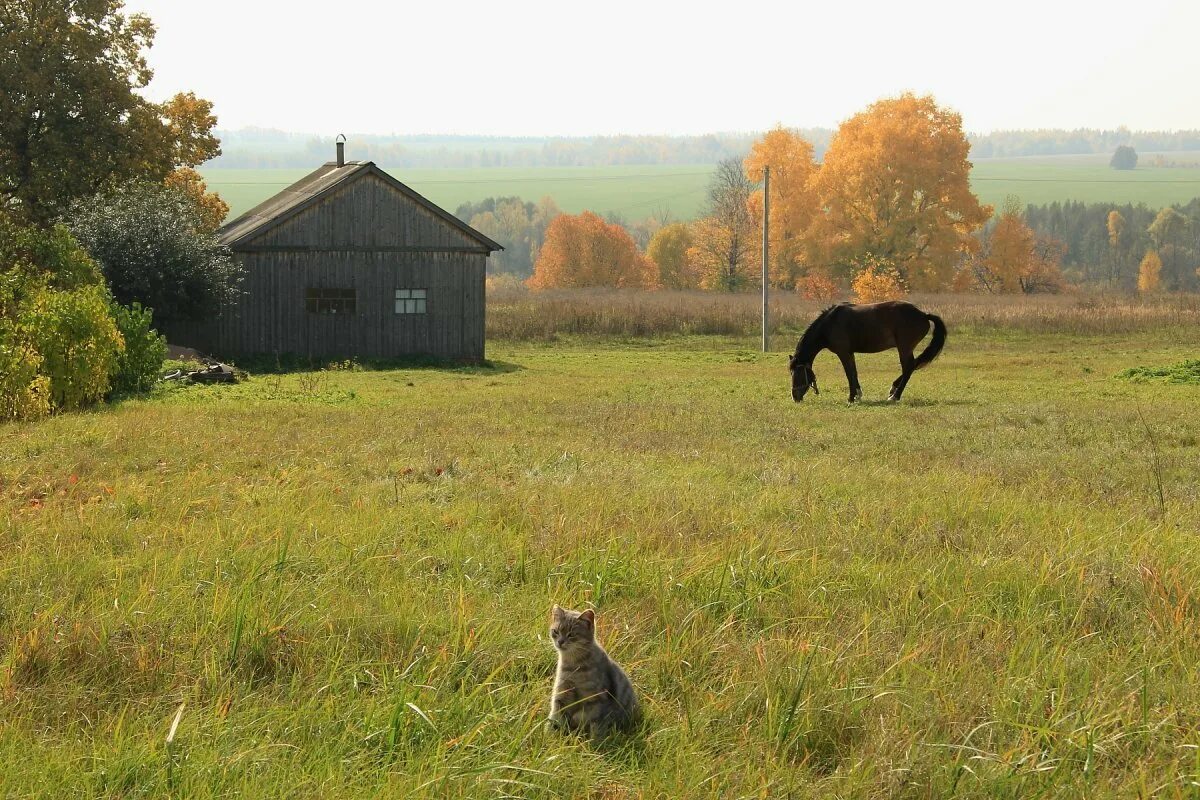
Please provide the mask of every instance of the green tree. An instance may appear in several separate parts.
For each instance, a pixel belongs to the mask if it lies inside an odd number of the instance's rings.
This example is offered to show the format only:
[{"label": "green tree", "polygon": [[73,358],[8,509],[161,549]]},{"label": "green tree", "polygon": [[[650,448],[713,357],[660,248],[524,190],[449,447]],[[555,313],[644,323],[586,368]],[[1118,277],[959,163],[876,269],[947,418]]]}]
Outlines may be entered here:
[{"label": "green tree", "polygon": [[502,245],[505,249],[492,255],[488,260],[488,269],[491,274],[508,273],[524,278],[531,275],[549,225],[561,212],[552,199],[547,196],[535,204],[515,197],[489,198],[479,202],[460,205],[455,213],[461,219]]},{"label": "green tree", "polygon": [[1138,161],[1138,157],[1136,152],[1133,147],[1126,145],[1121,145],[1116,148],[1110,161],[1110,167],[1119,170],[1132,170],[1136,168]]},{"label": "green tree", "polygon": [[0,166],[0,203],[43,225],[53,219],[78,198],[89,196],[102,188],[134,178],[161,182],[177,167],[195,166],[221,153],[212,131],[216,122],[210,102],[183,93],[163,103],[152,103],[139,93],[153,77],[145,58],[156,31],[147,16],[123,14],[123,0],[3,0],[0,4]]},{"label": "green tree", "polygon": [[1189,233],[1191,225],[1189,218],[1173,207],[1162,208],[1148,228],[1148,233],[1161,261],[1163,275],[1169,289],[1176,290],[1182,289],[1189,276],[1185,275],[1185,266],[1192,256]]},{"label": "green tree", "polygon": [[660,228],[650,240],[647,250],[647,256],[658,268],[661,284],[664,288],[679,289],[687,289],[696,288],[700,279],[692,267],[687,251],[694,245],[691,230],[687,223],[673,223]]},{"label": "green tree", "polygon": [[207,227],[204,215],[187,192],[158,184],[136,183],[101,193],[75,205],[68,216],[68,224],[73,234],[100,266],[117,300],[126,305],[137,303],[153,309],[155,323],[160,326],[171,321],[208,318],[237,297],[243,269]]}]

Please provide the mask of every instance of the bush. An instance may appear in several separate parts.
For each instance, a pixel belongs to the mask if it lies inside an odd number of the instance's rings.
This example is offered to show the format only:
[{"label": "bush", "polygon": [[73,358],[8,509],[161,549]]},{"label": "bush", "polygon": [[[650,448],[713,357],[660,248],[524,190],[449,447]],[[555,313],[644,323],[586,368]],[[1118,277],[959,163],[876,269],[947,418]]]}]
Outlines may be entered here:
[{"label": "bush", "polygon": [[843,294],[840,286],[826,273],[819,271],[814,271],[798,279],[795,288],[806,300],[825,303],[837,300]]},{"label": "bush", "polygon": [[182,191],[160,185],[137,183],[107,192],[75,206],[67,223],[88,253],[99,263],[117,301],[127,306],[137,302],[153,309],[158,325],[173,321],[204,319],[216,314],[237,297],[243,270],[213,233],[206,230],[206,222],[195,201]]},{"label": "bush", "polygon": [[112,379],[111,391],[121,393],[137,393],[149,391],[156,382],[167,353],[167,340],[152,328],[152,311],[136,303],[128,307],[113,302],[109,308],[125,345],[124,350],[120,353]]},{"label": "bush", "polygon": [[43,363],[41,356],[29,346],[16,340],[11,331],[11,325],[0,321],[0,422],[37,419],[50,414],[50,392],[49,379],[38,371]]},{"label": "bush", "polygon": [[104,279],[98,266],[79,245],[68,229],[60,225],[49,229],[42,229],[21,226],[0,212],[0,273],[5,285],[0,300],[0,313],[12,319],[12,304],[34,284],[39,282],[51,288],[69,290],[82,286],[101,284]]},{"label": "bush", "polygon": [[903,281],[895,267],[882,261],[870,259],[854,278],[851,287],[859,302],[870,303],[904,298],[908,293]]},{"label": "bush", "polygon": [[35,293],[23,306],[18,322],[28,345],[42,357],[41,373],[48,378],[52,407],[56,410],[78,409],[102,400],[109,392],[112,374],[116,372],[124,343],[110,310],[111,297],[103,285],[92,285],[69,291],[44,289]]},{"label": "bush", "polygon": [[142,307],[122,308],[114,303],[97,267],[62,226],[47,230],[21,227],[0,215],[0,421],[40,418],[54,411],[79,408],[101,400],[112,390],[135,391],[149,388],[165,355],[165,341],[150,329],[151,313]]}]

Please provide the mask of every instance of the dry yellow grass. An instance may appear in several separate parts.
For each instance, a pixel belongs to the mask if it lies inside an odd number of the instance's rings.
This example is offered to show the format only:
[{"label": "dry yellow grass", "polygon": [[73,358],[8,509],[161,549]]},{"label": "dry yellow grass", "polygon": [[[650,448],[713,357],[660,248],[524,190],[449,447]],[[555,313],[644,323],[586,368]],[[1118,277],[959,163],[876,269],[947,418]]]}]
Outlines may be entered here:
[{"label": "dry yellow grass", "polygon": [[[631,337],[702,334],[752,337],[760,328],[761,297],[757,294],[722,294],[696,291],[568,290],[533,292],[510,286],[489,293],[487,326],[489,339],[528,341],[575,335]],[[911,302],[943,317],[952,329],[1080,334],[1130,333],[1200,326],[1200,295],[1166,295],[1143,298],[1117,294],[1079,294],[1020,296],[945,294],[911,296]],[[783,334],[801,332],[822,305],[790,292],[774,292],[771,299],[772,331]]]}]

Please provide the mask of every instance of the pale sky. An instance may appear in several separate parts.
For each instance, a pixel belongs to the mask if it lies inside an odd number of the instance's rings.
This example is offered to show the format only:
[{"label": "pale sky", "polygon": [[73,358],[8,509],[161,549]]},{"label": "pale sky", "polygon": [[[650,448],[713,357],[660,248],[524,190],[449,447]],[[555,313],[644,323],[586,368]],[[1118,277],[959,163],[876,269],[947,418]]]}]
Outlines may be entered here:
[{"label": "pale sky", "polygon": [[127,10],[147,12],[160,30],[149,60],[157,73],[149,93],[157,99],[188,89],[215,102],[220,128],[265,127],[308,133],[438,133],[503,135],[678,134],[761,130],[775,125],[831,127],[878,98],[907,90],[933,94],[940,103],[961,112],[968,132],[1026,128],[1200,129],[1200,0],[937,2],[926,1],[722,2],[490,0],[486,2],[376,0],[127,0]]}]

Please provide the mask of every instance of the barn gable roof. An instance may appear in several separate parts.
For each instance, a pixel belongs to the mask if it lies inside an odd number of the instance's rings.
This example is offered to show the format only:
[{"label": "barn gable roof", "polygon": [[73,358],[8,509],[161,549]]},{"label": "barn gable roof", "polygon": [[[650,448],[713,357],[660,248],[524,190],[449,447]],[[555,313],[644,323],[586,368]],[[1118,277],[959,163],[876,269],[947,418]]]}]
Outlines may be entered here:
[{"label": "barn gable roof", "polygon": [[350,182],[373,174],[395,190],[473,240],[491,252],[502,250],[502,246],[419,194],[369,161],[352,161],[340,166],[335,162],[329,162],[260,204],[223,226],[218,233],[221,242],[234,250],[301,213]]}]

